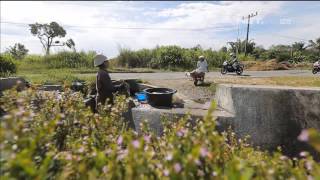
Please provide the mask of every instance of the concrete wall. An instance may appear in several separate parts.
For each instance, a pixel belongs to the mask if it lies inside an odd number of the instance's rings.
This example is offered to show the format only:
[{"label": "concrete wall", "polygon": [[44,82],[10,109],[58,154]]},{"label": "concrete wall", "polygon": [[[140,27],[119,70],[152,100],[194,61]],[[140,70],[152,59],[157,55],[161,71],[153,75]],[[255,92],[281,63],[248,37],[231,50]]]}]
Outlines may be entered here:
[{"label": "concrete wall", "polygon": [[281,144],[289,154],[294,154],[303,147],[308,148],[306,144],[301,143],[297,141],[297,137],[300,133],[302,129],[312,127],[320,131],[320,88],[308,88],[276,87],[249,85],[230,85],[222,84],[218,86],[216,94],[216,100],[219,107],[229,112],[234,114],[233,120],[228,122],[238,136],[243,138],[246,134],[251,136],[251,142],[256,146],[260,146],[264,149],[272,150]]}]

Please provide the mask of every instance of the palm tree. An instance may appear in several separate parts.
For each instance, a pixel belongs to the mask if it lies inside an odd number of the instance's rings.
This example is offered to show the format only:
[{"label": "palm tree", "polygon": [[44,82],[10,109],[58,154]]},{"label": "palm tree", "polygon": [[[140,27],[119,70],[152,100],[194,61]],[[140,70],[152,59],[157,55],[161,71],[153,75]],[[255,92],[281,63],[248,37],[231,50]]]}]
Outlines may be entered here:
[{"label": "palm tree", "polygon": [[306,47],[304,42],[294,42],[296,43],[292,44],[292,47],[294,51],[301,51],[305,50],[308,46],[307,45]]},{"label": "palm tree", "polygon": [[318,51],[319,57],[320,55],[320,37],[316,39],[315,42],[313,40],[309,40],[309,47],[311,47],[315,50]]}]

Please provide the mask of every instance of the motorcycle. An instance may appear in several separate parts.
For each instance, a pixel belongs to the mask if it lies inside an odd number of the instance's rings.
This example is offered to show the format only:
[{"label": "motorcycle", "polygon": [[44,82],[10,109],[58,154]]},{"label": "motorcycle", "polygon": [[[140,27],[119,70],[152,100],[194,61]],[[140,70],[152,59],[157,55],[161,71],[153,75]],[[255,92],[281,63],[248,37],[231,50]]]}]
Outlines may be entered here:
[{"label": "motorcycle", "polygon": [[320,65],[313,65],[313,69],[312,72],[313,74],[317,74],[317,72],[320,72]]},{"label": "motorcycle", "polygon": [[244,65],[239,63],[238,62],[235,69],[232,64],[231,64],[226,61],[225,61],[222,66],[221,70],[221,74],[223,74],[223,75],[227,73],[228,72],[236,72],[237,75],[241,75],[242,74],[244,69]]}]

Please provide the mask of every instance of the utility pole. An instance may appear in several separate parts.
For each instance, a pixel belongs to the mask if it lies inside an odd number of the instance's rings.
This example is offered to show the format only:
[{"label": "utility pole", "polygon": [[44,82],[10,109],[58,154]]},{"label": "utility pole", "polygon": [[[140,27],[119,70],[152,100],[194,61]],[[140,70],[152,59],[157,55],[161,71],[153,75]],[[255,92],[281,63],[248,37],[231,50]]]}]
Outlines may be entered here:
[{"label": "utility pole", "polygon": [[246,17],[241,18],[243,19],[243,20],[247,18],[248,20],[247,28],[247,32],[245,46],[245,56],[247,56],[247,46],[248,42],[249,32],[250,18],[251,18],[258,15],[257,11],[254,15],[253,13],[250,14]]}]

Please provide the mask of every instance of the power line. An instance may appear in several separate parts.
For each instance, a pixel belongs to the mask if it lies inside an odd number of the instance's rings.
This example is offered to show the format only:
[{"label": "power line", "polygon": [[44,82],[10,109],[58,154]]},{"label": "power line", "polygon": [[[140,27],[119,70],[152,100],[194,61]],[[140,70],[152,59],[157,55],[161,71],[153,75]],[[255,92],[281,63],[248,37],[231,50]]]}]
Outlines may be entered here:
[{"label": "power line", "polygon": [[302,41],[307,41],[308,43],[309,40],[297,37],[284,35],[281,35],[277,33],[267,32],[270,34],[277,35],[275,36],[283,37],[289,39],[294,39]]},{"label": "power line", "polygon": [[[281,34],[268,31],[266,34],[266,35],[270,35],[270,34],[280,37],[288,39],[293,39],[307,42],[310,40],[299,37],[290,35],[285,35]],[[255,30],[255,28],[252,29]]]},{"label": "power line", "polygon": [[247,18],[248,19],[247,30],[246,38],[245,49],[245,56],[247,56],[247,46],[248,42],[249,32],[250,18],[251,18],[258,15],[258,12],[257,12],[254,14],[252,13],[247,16],[248,17],[243,17],[243,20]]},{"label": "power line", "polygon": [[[236,28],[236,26],[218,26],[199,28],[195,28],[191,29],[185,28],[176,28],[158,27],[122,27],[104,26],[86,26],[68,25],[63,25],[61,26],[72,28],[100,28],[111,29],[136,30],[160,30],[185,31],[197,31],[214,30],[214,29],[221,30],[230,30]],[[23,26],[30,25],[27,23],[15,22],[5,21],[0,22],[6,24],[23,25]]]}]

